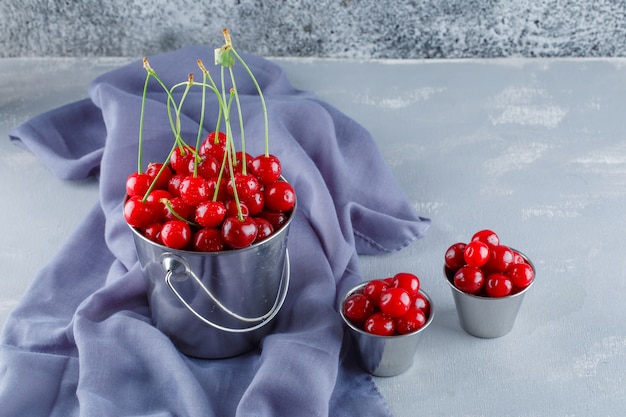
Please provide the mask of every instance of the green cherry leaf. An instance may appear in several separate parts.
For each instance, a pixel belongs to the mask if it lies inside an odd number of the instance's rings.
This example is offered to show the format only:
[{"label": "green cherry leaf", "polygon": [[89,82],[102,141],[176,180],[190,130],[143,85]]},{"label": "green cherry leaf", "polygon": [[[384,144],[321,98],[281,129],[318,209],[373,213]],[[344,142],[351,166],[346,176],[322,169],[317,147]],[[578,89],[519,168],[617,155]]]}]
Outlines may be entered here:
[{"label": "green cherry leaf", "polygon": [[231,49],[228,45],[224,45],[223,47],[215,49],[215,65],[221,65],[228,68],[232,68],[235,63],[235,58],[232,53]]}]

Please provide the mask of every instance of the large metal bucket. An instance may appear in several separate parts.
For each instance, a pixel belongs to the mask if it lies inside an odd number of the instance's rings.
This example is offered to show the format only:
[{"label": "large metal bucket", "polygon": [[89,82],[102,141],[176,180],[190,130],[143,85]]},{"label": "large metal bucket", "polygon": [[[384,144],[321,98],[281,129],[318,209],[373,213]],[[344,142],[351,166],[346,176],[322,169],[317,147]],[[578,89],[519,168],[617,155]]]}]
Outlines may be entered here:
[{"label": "large metal bucket", "polygon": [[151,241],[131,227],[140,264],[148,285],[148,299],[155,326],[170,338],[177,348],[186,355],[203,358],[225,358],[242,354],[258,347],[261,339],[272,331],[275,317],[282,306],[288,290],[290,275],[290,267],[287,243],[289,227],[295,213],[295,206],[287,222],[269,238],[244,249],[209,253],[170,249]]}]

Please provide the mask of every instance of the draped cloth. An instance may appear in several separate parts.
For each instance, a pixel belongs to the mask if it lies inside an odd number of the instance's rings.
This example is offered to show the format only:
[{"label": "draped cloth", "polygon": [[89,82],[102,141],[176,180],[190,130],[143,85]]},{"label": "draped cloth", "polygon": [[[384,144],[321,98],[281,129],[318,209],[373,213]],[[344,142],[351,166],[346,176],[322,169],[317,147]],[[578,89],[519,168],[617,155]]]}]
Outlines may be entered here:
[{"label": "draped cloth", "polygon": [[[146,74],[140,60],[97,77],[90,85],[87,98],[41,114],[13,129],[10,140],[32,151],[57,177],[68,180],[98,177],[99,200],[50,263],[42,269],[7,320],[2,332],[0,352],[0,416],[204,416],[388,416],[392,415],[370,376],[359,369],[337,310],[339,301],[347,290],[363,280],[357,257],[398,251],[424,235],[431,221],[418,215],[393,178],[370,134],[363,127],[313,94],[293,88],[281,67],[262,57],[242,54],[264,92],[269,117],[270,151],[281,159],[284,174],[297,192],[298,206],[290,231],[288,247],[291,261],[290,287],[272,333],[264,338],[257,350],[227,359],[196,359],[180,353],[170,339],[154,326],[146,294],[146,283],[139,266],[131,233],[121,213],[127,175],[137,170],[140,107]],[[151,79],[146,100],[142,158],[144,162],[163,162],[173,143],[164,90]],[[211,49],[192,46],[148,58],[152,67],[168,87],[187,80],[188,73],[195,73],[195,81],[203,79],[196,62],[201,58],[220,85]],[[257,91],[241,64],[234,67],[241,103],[247,152],[256,156],[264,151],[264,120]],[[191,88],[181,114],[182,136],[194,145],[200,121],[201,89]],[[207,93],[203,137],[215,128],[218,110],[216,97]]]}]

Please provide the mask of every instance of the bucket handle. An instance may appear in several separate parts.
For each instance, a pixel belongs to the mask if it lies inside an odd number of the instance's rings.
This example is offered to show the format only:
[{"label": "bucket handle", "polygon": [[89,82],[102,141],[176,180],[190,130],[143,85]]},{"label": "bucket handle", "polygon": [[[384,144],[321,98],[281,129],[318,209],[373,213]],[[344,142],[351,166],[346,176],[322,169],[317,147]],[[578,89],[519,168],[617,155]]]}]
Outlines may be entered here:
[{"label": "bucket handle", "polygon": [[[206,324],[220,330],[230,332],[246,332],[254,330],[263,326],[277,314],[285,300],[290,278],[290,266],[288,250],[286,250],[285,263],[277,297],[272,307],[268,312],[261,316],[252,318],[242,316],[235,313],[222,304],[211,292],[188,266],[184,259],[172,254],[162,257],[162,265],[167,270],[165,280],[171,291],[176,295],[179,300],[189,311]],[[175,287],[172,281],[175,272],[180,271],[182,267],[184,274],[192,277],[200,287],[215,304],[226,313],[239,320],[250,323],[261,322],[253,326],[244,328],[231,328],[222,326],[207,319],[199,313],[189,304]]]}]

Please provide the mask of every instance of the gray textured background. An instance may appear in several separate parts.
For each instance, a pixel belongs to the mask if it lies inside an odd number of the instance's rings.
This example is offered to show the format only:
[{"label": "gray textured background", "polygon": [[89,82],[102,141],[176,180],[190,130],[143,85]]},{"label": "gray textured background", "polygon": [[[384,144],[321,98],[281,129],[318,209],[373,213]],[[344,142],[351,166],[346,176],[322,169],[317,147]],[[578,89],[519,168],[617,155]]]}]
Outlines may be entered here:
[{"label": "gray textured background", "polygon": [[214,0],[0,0],[0,56],[143,56],[195,43],[217,46],[221,43],[221,27],[228,26],[239,50],[269,56],[289,56],[351,58],[450,58],[519,56],[536,57],[559,56],[626,56],[626,0],[421,0],[415,1],[349,0],[326,1],[322,0]]}]

